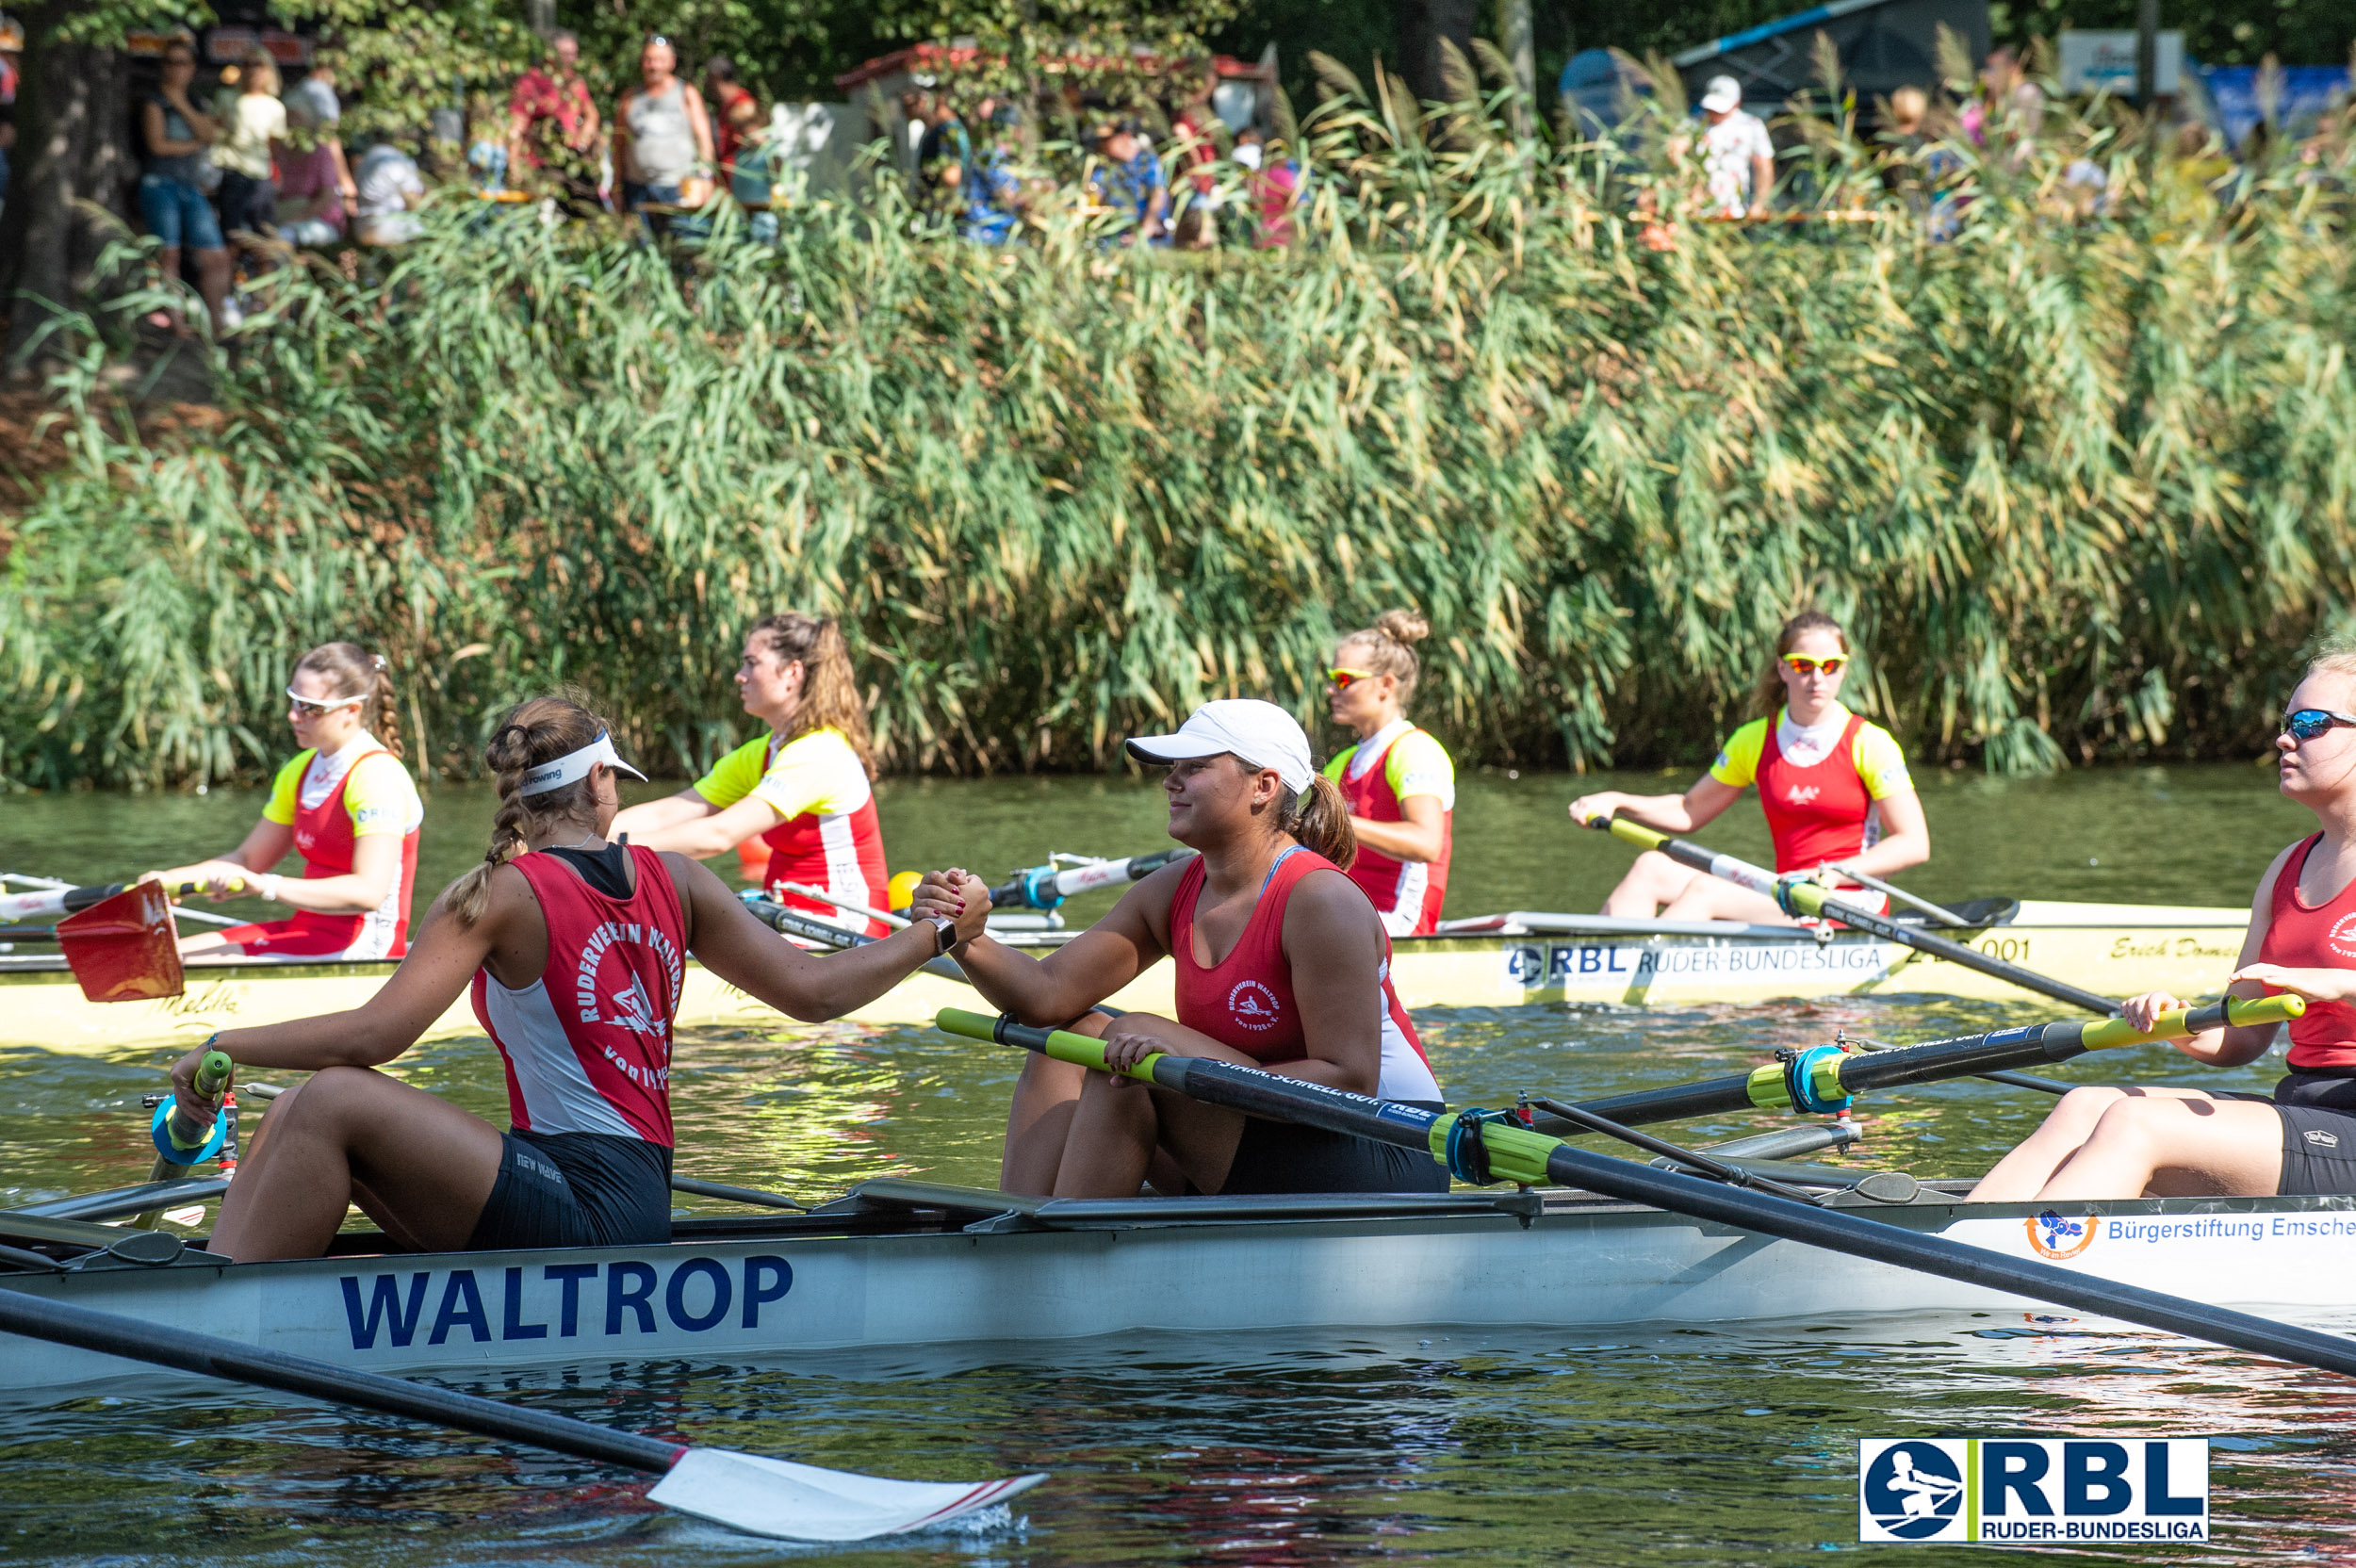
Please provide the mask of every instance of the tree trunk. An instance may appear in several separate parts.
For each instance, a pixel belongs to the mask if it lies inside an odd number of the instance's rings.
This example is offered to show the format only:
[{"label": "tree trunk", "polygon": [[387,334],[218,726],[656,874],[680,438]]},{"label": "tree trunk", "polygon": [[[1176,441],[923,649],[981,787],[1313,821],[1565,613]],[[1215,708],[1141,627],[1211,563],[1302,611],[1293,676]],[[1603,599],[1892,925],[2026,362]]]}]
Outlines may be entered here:
[{"label": "tree trunk", "polygon": [[60,312],[77,307],[106,234],[77,204],[89,203],[122,214],[125,209],[133,169],[123,63],[116,49],[57,41],[51,37],[74,6],[55,0],[24,15],[26,41],[17,107],[18,139],[8,198],[0,217],[0,297],[8,300],[9,330],[3,361],[9,374],[23,373],[37,351],[42,327]]},{"label": "tree trunk", "polygon": [[1395,15],[1399,52],[1399,72],[1419,102],[1447,101],[1452,97],[1443,77],[1440,46],[1442,40],[1452,40],[1468,59],[1471,55],[1471,42],[1482,10],[1481,0],[1395,0]]},{"label": "tree trunk", "polygon": [[1536,87],[1533,28],[1530,0],[1499,0],[1499,39],[1501,50],[1513,69],[1516,97],[1510,118],[1515,138],[1526,140],[1532,134]]}]

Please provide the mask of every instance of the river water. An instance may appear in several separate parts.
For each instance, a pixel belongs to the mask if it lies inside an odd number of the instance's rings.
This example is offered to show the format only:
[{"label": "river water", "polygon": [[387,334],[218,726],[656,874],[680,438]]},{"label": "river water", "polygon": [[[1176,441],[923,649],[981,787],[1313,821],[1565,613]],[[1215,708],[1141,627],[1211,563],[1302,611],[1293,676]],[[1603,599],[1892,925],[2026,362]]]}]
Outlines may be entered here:
[{"label": "river water", "polygon": [[[2092,1333],[2057,1317],[1780,1325],[1678,1331],[1174,1339],[802,1362],[605,1364],[474,1386],[595,1419],[885,1474],[949,1478],[1042,1468],[1055,1479],[980,1529],[881,1547],[816,1553],[746,1541],[650,1508],[614,1472],[254,1393],[126,1381],[0,1405],[0,1559],[35,1563],[754,1563],[818,1556],[859,1563],[1792,1563],[1856,1547],[1856,1441],[1864,1436],[2070,1434],[2211,1437],[2218,1544],[2172,1551],[2187,1561],[2356,1560],[2356,1402],[2339,1380],[2160,1336]],[[990,1184],[1013,1060],[923,1030],[780,1026],[681,1037],[674,1085],[681,1171],[818,1198],[878,1174]],[[2239,905],[2271,854],[2308,827],[2257,768],[2218,767],[2082,774],[2021,784],[1944,774],[1922,781],[1938,859],[1906,881],[1922,892]],[[1435,1066],[1458,1100],[1497,1103],[1520,1086],[1589,1097],[1749,1068],[1774,1048],[1851,1032],[1904,1040],[2055,1015],[2053,1006],[1899,998],[1664,1011],[1544,1006],[1420,1015]],[[1059,849],[1118,856],[1162,846],[1158,794],[1128,780],[888,782],[880,805],[895,868],[957,861],[992,877]],[[0,1019],[0,1205],[139,1180],[148,1160],[139,1096],[161,1083],[157,1054],[95,1059],[9,1046]],[[1610,840],[1567,829],[1562,806],[1582,788],[1676,789],[1679,779],[1477,774],[1464,781],[1449,910],[1593,909],[1628,856]],[[0,797],[0,867],[96,881],[234,845],[260,806],[255,792]],[[1859,1160],[1933,1176],[1973,1174],[2034,1125],[2044,1101],[1972,1082],[1925,1086],[1862,1105]],[[416,1051],[400,1070],[487,1117],[501,1113],[500,1073],[485,1044],[457,1039]],[[485,790],[441,787],[432,794],[421,888],[442,882],[478,855],[491,803]],[[2096,1058],[2104,1076],[2187,1082],[2201,1070],[2161,1047]],[[1758,857],[1765,838],[1747,804],[1710,841]],[[1677,1131],[1697,1143],[1773,1124],[1740,1116]],[[2273,1075],[2265,1064],[2200,1082],[2257,1089]]]}]

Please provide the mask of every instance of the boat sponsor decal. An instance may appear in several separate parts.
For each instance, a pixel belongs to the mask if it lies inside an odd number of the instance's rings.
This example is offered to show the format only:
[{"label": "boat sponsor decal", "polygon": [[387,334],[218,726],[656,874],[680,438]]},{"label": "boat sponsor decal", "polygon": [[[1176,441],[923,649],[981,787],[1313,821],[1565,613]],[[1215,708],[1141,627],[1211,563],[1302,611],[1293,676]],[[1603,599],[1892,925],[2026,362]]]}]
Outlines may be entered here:
[{"label": "boat sponsor decal", "polygon": [[[2211,939],[2187,935],[2150,937],[2120,935],[2115,939],[2108,956],[2111,959],[2146,959],[2177,960],[2192,958],[2237,960],[2245,933],[2238,928]],[[2356,950],[2350,950],[2348,956],[2356,959]]]},{"label": "boat sponsor decal", "polygon": [[1281,1009],[1277,997],[1269,987],[1255,980],[1247,979],[1237,983],[1231,990],[1227,1000],[1232,1019],[1240,1027],[1256,1031],[1273,1029],[1281,1020]]},{"label": "boat sponsor decal", "polygon": [[699,1334],[728,1325],[746,1331],[761,1329],[763,1307],[785,1298],[794,1281],[792,1266],[780,1256],[754,1255],[731,1261],[693,1255],[663,1267],[643,1260],[555,1263],[537,1266],[410,1271],[341,1276],[338,1283],[352,1351],[554,1338],[615,1340],[671,1330]]},{"label": "boat sponsor decal", "polygon": [[1858,1541],[1880,1544],[2006,1544],[2200,1543],[2210,1539],[2207,1439],[2135,1440],[1939,1438],[1859,1440]]},{"label": "boat sponsor decal", "polygon": [[1563,988],[1579,985],[1620,983],[1640,986],[1669,977],[1700,981],[1758,976],[1826,978],[1847,984],[1879,975],[1888,968],[1896,949],[1873,939],[1820,942],[1811,935],[1797,931],[1790,941],[1656,943],[1649,941],[1538,944],[1518,944],[1505,951],[1508,982],[1523,988]]},{"label": "boat sponsor decal", "polygon": [[2057,1261],[2077,1257],[2092,1245],[2102,1223],[2102,1216],[2087,1216],[2078,1218],[2067,1218],[2051,1209],[2029,1217],[2024,1223],[2031,1250],[2041,1258]]}]

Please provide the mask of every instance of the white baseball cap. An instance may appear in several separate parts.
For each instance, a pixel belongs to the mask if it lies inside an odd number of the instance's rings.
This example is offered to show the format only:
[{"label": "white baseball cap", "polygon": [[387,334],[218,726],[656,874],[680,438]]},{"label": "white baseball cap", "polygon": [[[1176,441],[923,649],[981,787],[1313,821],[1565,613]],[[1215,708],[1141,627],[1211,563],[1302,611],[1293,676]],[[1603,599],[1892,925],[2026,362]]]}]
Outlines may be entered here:
[{"label": "white baseball cap", "polygon": [[1255,699],[1219,699],[1200,706],[1175,734],[1130,738],[1125,743],[1128,754],[1147,761],[1163,763],[1231,753],[1249,767],[1276,770],[1285,787],[1300,795],[1309,790],[1314,776],[1307,736],[1294,716],[1270,702]]},{"label": "white baseball cap", "polygon": [[1710,79],[1700,104],[1705,112],[1725,113],[1738,107],[1742,102],[1741,85],[1730,75],[1722,74]]}]

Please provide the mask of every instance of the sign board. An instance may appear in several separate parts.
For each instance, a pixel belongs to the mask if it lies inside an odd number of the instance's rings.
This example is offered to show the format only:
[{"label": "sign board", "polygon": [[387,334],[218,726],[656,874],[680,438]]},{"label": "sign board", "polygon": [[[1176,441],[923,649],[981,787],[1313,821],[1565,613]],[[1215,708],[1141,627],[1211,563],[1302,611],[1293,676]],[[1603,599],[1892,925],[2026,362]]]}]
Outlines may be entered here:
[{"label": "sign board", "polygon": [[[2133,98],[2136,91],[2137,34],[2134,30],[2094,31],[2064,29],[2059,38],[2059,75],[2061,90],[2068,94],[2106,91],[2117,97]],[[2184,34],[2177,29],[2157,32],[2154,93],[2170,97],[2179,93],[2184,56]]]}]

